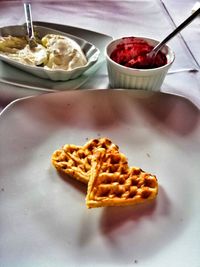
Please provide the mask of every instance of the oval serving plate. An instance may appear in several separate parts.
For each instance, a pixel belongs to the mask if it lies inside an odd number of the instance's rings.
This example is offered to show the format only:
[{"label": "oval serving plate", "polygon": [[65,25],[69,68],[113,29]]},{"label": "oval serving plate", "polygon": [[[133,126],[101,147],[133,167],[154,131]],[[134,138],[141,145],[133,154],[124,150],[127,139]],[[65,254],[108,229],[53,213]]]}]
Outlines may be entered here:
[{"label": "oval serving plate", "polygon": [[[69,34],[49,28],[40,26],[34,26],[34,30],[39,38],[41,38],[47,34],[53,34],[60,35],[68,37],[77,42],[83,51],[88,61],[86,65],[81,67],[76,68],[72,70],[56,70],[46,69],[42,67],[26,65],[10,58],[5,55],[0,54],[0,59],[15,67],[39,77],[45,79],[49,79],[55,81],[65,81],[77,78],[97,62],[100,52],[98,48],[91,43],[83,39],[70,34]],[[0,36],[8,36],[8,35],[21,37],[26,35],[26,29],[24,25],[19,25],[15,26],[9,26],[0,28]]]}]

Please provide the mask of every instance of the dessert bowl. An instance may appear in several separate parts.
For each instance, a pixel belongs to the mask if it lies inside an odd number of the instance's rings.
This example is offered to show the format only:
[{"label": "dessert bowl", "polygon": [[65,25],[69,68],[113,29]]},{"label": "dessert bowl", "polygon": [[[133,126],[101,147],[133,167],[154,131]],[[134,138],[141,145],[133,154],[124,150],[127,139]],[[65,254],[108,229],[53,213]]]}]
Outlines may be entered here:
[{"label": "dessert bowl", "polygon": [[[127,64],[126,61],[127,58],[125,54],[120,51],[121,48],[126,50],[125,53],[129,53],[131,49],[130,44],[135,42],[147,45],[149,49],[154,47],[160,42],[151,38],[141,37],[124,37],[112,41],[107,45],[106,50],[106,58],[108,74],[110,85],[113,88],[139,89],[148,90],[159,91],[167,73],[175,58],[174,52],[172,50],[167,44],[162,49],[160,53],[165,57],[165,62],[155,67],[151,65],[139,66],[134,66],[138,64]],[[113,55],[118,49],[119,51],[119,58],[121,55],[123,63],[117,61],[113,59]]]},{"label": "dessert bowl", "polygon": [[[22,63],[13,59],[2,53],[0,53],[0,59],[9,64],[22,70],[32,74],[41,78],[48,79],[55,81],[65,81],[76,78],[83,74],[87,70],[93,66],[97,61],[100,53],[99,49],[89,42],[83,39],[76,36],[59,31],[45,27],[39,26],[34,26],[34,30],[39,39],[43,38],[45,35],[50,34],[58,35],[67,37],[75,41],[79,45],[85,56],[88,62],[83,66],[77,67],[73,69],[69,70],[59,69],[47,69],[41,66],[34,66]],[[0,28],[0,37],[11,36],[16,36],[21,37],[26,36],[26,29],[25,25],[19,25],[15,26],[9,26]]]}]

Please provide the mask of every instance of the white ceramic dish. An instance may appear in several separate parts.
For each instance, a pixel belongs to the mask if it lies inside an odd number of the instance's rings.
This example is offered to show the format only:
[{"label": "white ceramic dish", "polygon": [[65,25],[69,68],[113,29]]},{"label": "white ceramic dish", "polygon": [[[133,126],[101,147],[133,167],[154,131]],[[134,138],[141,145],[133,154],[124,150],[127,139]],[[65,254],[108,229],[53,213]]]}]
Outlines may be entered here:
[{"label": "white ceramic dish", "polygon": [[[78,90],[44,95],[15,101],[4,110],[0,117],[0,223],[1,229],[0,240],[1,266],[23,267],[34,266],[62,267],[66,266],[120,266],[163,267],[174,266],[178,267],[199,266],[200,238],[199,234],[200,216],[200,181],[199,177],[200,169],[199,162],[200,140],[200,111],[186,99],[171,95],[149,92],[128,90],[124,91],[116,90],[82,91]],[[85,203],[86,186],[71,179],[60,177],[51,164],[51,155],[53,151],[66,143],[72,143],[78,145],[84,144],[88,139],[100,136],[107,136],[120,146],[120,150],[127,155],[130,163],[156,174],[159,182],[159,191],[157,200],[147,205],[142,205],[135,207],[127,207],[103,208],[87,210]]]},{"label": "white ceramic dish", "polygon": [[[42,67],[34,66],[27,65],[16,61],[10,58],[3,54],[0,54],[0,59],[22,70],[44,79],[49,79],[55,81],[65,81],[77,78],[97,62],[99,55],[99,49],[89,42],[83,39],[73,35],[65,33],[52,29],[40,26],[34,26],[34,29],[40,39],[47,34],[51,34],[62,35],[70,38],[78,43],[85,55],[87,60],[87,64],[82,67],[78,67],[72,70],[56,70],[46,69]],[[0,28],[0,36],[9,36],[7,35],[16,36],[26,36],[26,29],[24,25],[18,26],[9,26]]]},{"label": "white ceramic dish", "polygon": [[89,69],[76,79],[62,82],[56,82],[49,80],[42,79],[14,67],[0,60],[0,82],[5,83],[9,85],[13,85],[17,87],[18,91],[22,88],[28,89],[34,95],[35,90],[48,92],[66,90],[70,90],[77,89],[85,83],[92,78],[96,71],[98,71],[105,61],[105,57],[104,50],[105,52],[105,47],[112,39],[110,36],[99,33],[85,29],[71,26],[44,22],[35,22],[34,20],[34,25],[42,26],[61,31],[87,40],[95,45],[99,49],[100,53],[97,63],[95,64]]},{"label": "white ceramic dish", "polygon": [[[114,40],[109,43],[106,48],[106,55],[108,74],[111,87],[116,88],[139,89],[154,91],[160,91],[163,82],[169,69],[174,61],[175,55],[171,48],[167,44],[162,48],[162,52],[166,55],[167,60],[167,64],[157,68],[145,69],[141,69],[126,67],[119,64],[112,60],[110,57],[111,54],[119,44],[127,42],[122,38]],[[144,37],[133,37],[139,41],[141,40],[146,42],[153,47],[157,45],[159,41],[152,39]],[[130,37],[127,38],[130,39]]]}]

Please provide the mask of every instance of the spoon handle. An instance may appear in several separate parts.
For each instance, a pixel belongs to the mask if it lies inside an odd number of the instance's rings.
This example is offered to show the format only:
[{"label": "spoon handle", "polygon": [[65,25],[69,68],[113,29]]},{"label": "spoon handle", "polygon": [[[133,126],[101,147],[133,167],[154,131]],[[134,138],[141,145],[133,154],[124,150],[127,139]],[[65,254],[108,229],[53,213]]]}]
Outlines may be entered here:
[{"label": "spoon handle", "polygon": [[32,20],[31,7],[31,5],[29,3],[24,3],[24,8],[26,20],[27,26],[27,31],[29,39],[30,39],[35,36],[34,35]]},{"label": "spoon handle", "polygon": [[30,49],[35,49],[33,48],[37,47],[37,43],[34,35],[34,32],[32,20],[31,8],[31,4],[27,3],[24,3],[24,7],[26,22],[27,27],[28,39]]},{"label": "spoon handle", "polygon": [[195,12],[184,21],[172,32],[162,41],[156,46],[155,46],[153,50],[154,52],[155,53],[161,49],[163,45],[169,41],[171,39],[179,32],[183,29],[190,23],[194,20],[193,19],[197,17],[200,13],[200,8],[198,8]]}]

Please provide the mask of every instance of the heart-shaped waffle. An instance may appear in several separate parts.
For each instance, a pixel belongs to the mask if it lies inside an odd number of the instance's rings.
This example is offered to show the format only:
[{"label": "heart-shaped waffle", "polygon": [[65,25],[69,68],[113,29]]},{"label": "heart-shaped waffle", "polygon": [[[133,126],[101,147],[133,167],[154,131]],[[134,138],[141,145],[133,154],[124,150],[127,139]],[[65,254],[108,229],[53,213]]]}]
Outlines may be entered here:
[{"label": "heart-shaped waffle", "polygon": [[64,145],[61,149],[55,151],[52,156],[52,162],[55,167],[59,172],[64,173],[73,177],[82,182],[87,184],[90,178],[91,168],[91,161],[96,149],[101,148],[105,149],[105,151],[114,153],[114,151],[118,151],[118,146],[113,143],[112,142],[112,141],[107,138],[101,138],[97,139],[92,139],[89,141],[83,146],[79,146],[68,144]]},{"label": "heart-shaped waffle", "polygon": [[100,207],[107,206],[118,206],[133,205],[139,203],[145,202],[155,198],[158,192],[158,185],[157,181],[156,176],[150,174],[145,172],[139,168],[133,167],[129,168],[127,164],[123,164],[126,162],[124,155],[116,151],[108,152],[104,149],[101,148],[96,150],[92,160],[92,166],[90,179],[88,185],[88,189],[86,199],[86,203],[88,208]]}]

